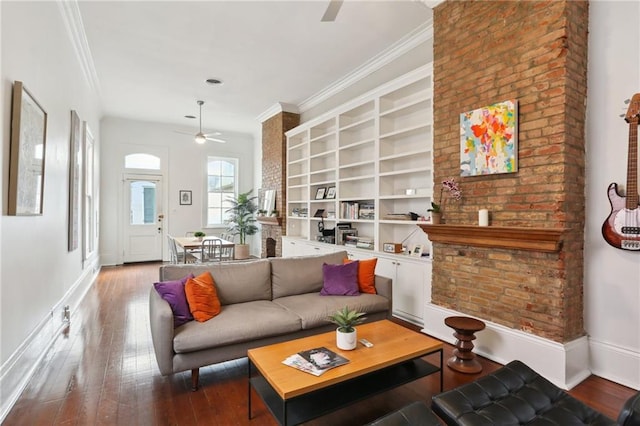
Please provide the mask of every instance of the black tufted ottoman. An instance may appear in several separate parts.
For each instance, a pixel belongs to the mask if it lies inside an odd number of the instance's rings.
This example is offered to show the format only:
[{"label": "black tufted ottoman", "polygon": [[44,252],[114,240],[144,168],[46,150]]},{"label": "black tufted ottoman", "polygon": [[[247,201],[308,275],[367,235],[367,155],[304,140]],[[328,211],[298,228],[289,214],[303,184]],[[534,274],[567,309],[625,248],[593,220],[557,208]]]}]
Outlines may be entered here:
[{"label": "black tufted ottoman", "polygon": [[495,372],[452,390],[434,396],[432,400],[433,411],[449,425],[484,425],[488,426],[503,425],[543,425],[547,426],[588,425],[617,425],[613,420],[592,409],[553,384],[520,361],[513,361]]}]

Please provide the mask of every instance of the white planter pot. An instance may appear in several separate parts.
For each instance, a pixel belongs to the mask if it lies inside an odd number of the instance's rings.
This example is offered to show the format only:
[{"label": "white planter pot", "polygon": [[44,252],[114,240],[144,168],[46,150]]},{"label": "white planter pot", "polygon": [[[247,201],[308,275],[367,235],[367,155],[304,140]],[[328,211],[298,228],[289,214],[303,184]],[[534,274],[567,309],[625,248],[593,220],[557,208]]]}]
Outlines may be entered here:
[{"label": "white planter pot", "polygon": [[355,328],[354,331],[349,333],[342,332],[336,329],[336,341],[338,349],[347,350],[352,350],[356,348],[357,342],[357,331]]}]

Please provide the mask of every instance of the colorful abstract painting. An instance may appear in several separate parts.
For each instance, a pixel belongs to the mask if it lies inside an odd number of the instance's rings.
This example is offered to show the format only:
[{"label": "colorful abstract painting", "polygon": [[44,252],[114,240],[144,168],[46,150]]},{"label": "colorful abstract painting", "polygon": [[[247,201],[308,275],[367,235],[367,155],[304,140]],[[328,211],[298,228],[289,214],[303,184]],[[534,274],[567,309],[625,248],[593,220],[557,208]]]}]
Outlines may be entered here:
[{"label": "colorful abstract painting", "polygon": [[517,100],[508,100],[460,114],[460,141],[461,147],[460,166],[461,176],[471,176],[517,172]]}]

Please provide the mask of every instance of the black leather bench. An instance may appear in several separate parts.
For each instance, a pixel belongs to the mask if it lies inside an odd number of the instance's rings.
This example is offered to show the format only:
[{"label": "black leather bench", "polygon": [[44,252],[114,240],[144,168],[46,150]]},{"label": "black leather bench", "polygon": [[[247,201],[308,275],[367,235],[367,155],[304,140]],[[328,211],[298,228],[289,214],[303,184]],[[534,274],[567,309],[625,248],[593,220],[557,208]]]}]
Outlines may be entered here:
[{"label": "black leather bench", "polygon": [[368,424],[368,426],[441,426],[441,422],[437,418],[429,407],[423,401],[415,401]]},{"label": "black leather bench", "polygon": [[498,370],[472,382],[434,396],[432,400],[432,410],[449,425],[481,426],[510,425],[541,425],[550,426],[585,425],[640,426],[640,392],[627,401],[619,415],[617,423],[611,419],[596,411],[559,388],[520,361],[513,361]]}]

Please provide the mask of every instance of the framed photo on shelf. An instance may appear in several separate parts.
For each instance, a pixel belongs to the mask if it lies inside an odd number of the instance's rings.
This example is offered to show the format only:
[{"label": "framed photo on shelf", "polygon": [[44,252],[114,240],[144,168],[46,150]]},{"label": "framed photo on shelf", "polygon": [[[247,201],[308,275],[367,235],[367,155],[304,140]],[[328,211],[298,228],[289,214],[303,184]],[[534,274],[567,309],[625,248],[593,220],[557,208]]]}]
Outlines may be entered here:
[{"label": "framed photo on shelf", "polygon": [[334,186],[328,188],[325,197],[327,199],[335,199],[336,195],[336,187]]},{"label": "framed photo on shelf", "polygon": [[411,256],[420,257],[422,256],[423,249],[423,245],[419,244],[414,244],[416,245],[413,245],[410,251],[410,254]]},{"label": "framed photo on shelf", "polygon": [[192,191],[190,190],[180,190],[179,193],[179,197],[180,205],[192,205]]},{"label": "framed photo on shelf", "polygon": [[316,200],[319,200],[324,199],[326,191],[326,188],[324,187],[319,187],[317,190],[315,197]]}]

